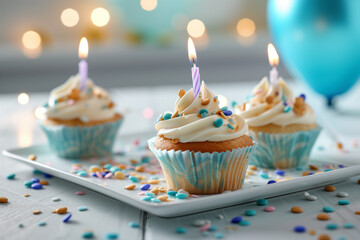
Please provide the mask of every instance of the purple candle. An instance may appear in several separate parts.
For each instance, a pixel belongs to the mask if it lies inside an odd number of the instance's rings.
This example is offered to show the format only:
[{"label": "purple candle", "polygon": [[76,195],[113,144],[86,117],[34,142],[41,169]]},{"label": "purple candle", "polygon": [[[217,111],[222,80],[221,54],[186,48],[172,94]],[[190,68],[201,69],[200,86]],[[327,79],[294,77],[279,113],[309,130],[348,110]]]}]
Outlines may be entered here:
[{"label": "purple candle", "polygon": [[197,57],[195,47],[193,42],[191,38],[189,38],[188,41],[188,54],[190,62],[194,63],[193,64],[192,71],[193,91],[194,93],[194,97],[195,99],[200,91],[201,84],[200,79],[199,67],[196,66],[197,61]]},{"label": "purple candle", "polygon": [[88,64],[86,61],[86,59],[88,55],[88,51],[89,49],[87,39],[84,37],[83,37],[80,42],[79,49],[79,54],[78,52],[79,57],[81,60],[79,63],[79,73],[81,81],[80,88],[81,91],[85,90],[88,77]]}]

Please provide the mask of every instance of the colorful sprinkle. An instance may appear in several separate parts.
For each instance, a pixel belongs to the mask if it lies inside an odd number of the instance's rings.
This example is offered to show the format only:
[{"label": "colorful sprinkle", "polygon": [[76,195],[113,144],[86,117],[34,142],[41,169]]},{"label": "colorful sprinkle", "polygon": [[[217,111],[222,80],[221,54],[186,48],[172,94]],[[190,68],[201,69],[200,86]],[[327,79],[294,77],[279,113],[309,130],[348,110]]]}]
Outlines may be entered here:
[{"label": "colorful sprinkle", "polygon": [[269,177],[267,173],[265,172],[261,172],[259,175],[260,177],[264,179],[268,179]]},{"label": "colorful sprinkle", "polygon": [[279,170],[275,170],[274,173],[280,176],[284,176],[285,175],[285,171],[281,170],[277,169]]},{"label": "colorful sprinkle", "polygon": [[171,119],[172,115],[171,113],[165,113],[163,116],[164,121],[165,120],[167,120]]},{"label": "colorful sprinkle", "polygon": [[16,174],[12,173],[14,174],[9,174],[7,177],[8,180],[12,180],[15,179]]},{"label": "colorful sprinkle", "polygon": [[342,199],[338,201],[338,204],[341,205],[348,205],[351,203],[349,201],[345,199]]},{"label": "colorful sprinkle", "polygon": [[112,240],[110,239],[118,239],[118,233],[108,233],[105,235],[106,239]]},{"label": "colorful sprinkle", "polygon": [[87,206],[81,206],[77,208],[79,209],[77,210],[82,211],[87,211],[88,210]]},{"label": "colorful sprinkle", "polygon": [[238,223],[242,226],[249,226],[250,225],[250,221],[244,220],[243,220]]},{"label": "colorful sprinkle", "polygon": [[179,192],[175,191],[169,191],[168,190],[167,195],[174,196]]},{"label": "colorful sprinkle", "polygon": [[238,217],[234,217],[231,221],[231,223],[240,223],[238,222],[242,221],[242,217],[240,216],[236,216]]},{"label": "colorful sprinkle", "polygon": [[249,209],[245,211],[245,215],[248,216],[255,216],[256,215],[256,211],[252,209]]},{"label": "colorful sprinkle", "polygon": [[89,239],[90,239],[94,238],[94,236],[93,232],[87,231],[89,232],[85,232],[82,234],[82,238]]},{"label": "colorful sprinkle", "polygon": [[134,221],[130,222],[129,223],[129,227],[134,228],[139,228],[139,226],[140,226],[138,222],[132,222]]},{"label": "colorful sprinkle", "polygon": [[159,203],[162,201],[158,199],[159,198],[153,197],[151,198],[151,202],[155,203]]},{"label": "colorful sprinkle", "polygon": [[25,226],[21,223],[19,223],[18,226],[19,228],[23,228]]},{"label": "colorful sprinkle", "polygon": [[306,232],[306,228],[303,226],[299,225],[294,227],[294,231],[298,233],[302,233]]},{"label": "colorful sprinkle", "polygon": [[272,212],[276,210],[276,208],[272,206],[267,206],[269,207],[266,207],[265,206],[264,211],[268,212]]},{"label": "colorful sprinkle", "polygon": [[229,122],[227,125],[230,129],[234,130],[235,129]]},{"label": "colorful sprinkle", "polygon": [[64,217],[62,221],[65,223],[67,223],[70,219],[72,216],[72,214],[69,214],[65,217]]},{"label": "colorful sprinkle", "polygon": [[317,200],[317,197],[313,195],[307,195],[309,196],[305,196],[305,199],[309,201],[313,201]]},{"label": "colorful sprinkle", "polygon": [[52,198],[53,203],[54,202],[57,202],[61,200],[59,197],[56,197]]},{"label": "colorful sprinkle", "polygon": [[44,221],[40,221],[39,223],[38,221],[38,226],[45,226],[46,224],[46,222]]},{"label": "colorful sprinkle", "polygon": [[291,107],[289,106],[285,106],[284,111],[286,113],[288,113],[291,109]]},{"label": "colorful sprinkle", "polygon": [[326,225],[326,229],[331,230],[336,230],[338,227],[338,225],[334,223],[331,223]]},{"label": "colorful sprinkle", "polygon": [[76,191],[75,194],[78,195],[86,195],[86,193],[82,191]]},{"label": "colorful sprinkle", "polygon": [[260,206],[264,206],[268,204],[268,200],[264,199],[260,199],[256,201],[256,204]]},{"label": "colorful sprinkle", "polygon": [[274,180],[270,180],[266,183],[268,184],[272,184],[277,182]]},{"label": "colorful sprinkle", "polygon": [[39,183],[36,182],[32,184],[31,187],[32,189],[36,189],[37,190],[42,189],[42,186],[44,186]]},{"label": "colorful sprinkle", "polygon": [[182,227],[177,227],[179,228],[176,228],[175,232],[179,234],[183,234],[187,233],[187,229]]},{"label": "colorful sprinkle", "polygon": [[215,238],[218,239],[222,239],[224,236],[225,235],[221,232],[216,232],[214,235]]},{"label": "colorful sprinkle", "polygon": [[216,119],[213,123],[215,127],[221,127],[223,124],[223,120],[221,118],[217,118],[219,119]]},{"label": "colorful sprinkle", "polygon": [[135,182],[139,182],[139,179],[138,178],[134,176],[130,176],[129,179],[130,181]]},{"label": "colorful sprinkle", "polygon": [[7,203],[8,201],[9,200],[5,197],[0,197],[0,203]]},{"label": "colorful sprinkle", "polygon": [[349,223],[344,223],[343,226],[345,228],[350,229],[355,227],[356,226],[352,223],[348,222]]},{"label": "colorful sprinkle", "polygon": [[150,184],[144,184],[142,185],[141,185],[140,189],[144,191],[149,189],[151,186]]},{"label": "colorful sprinkle", "polygon": [[337,195],[339,197],[344,197],[342,198],[348,197],[348,193],[344,192],[338,192]]},{"label": "colorful sprinkle", "polygon": [[332,207],[328,206],[324,206],[323,208],[323,212],[325,212],[329,213],[334,212],[334,209]]},{"label": "colorful sprinkle", "polygon": [[29,180],[30,181],[25,181],[24,184],[27,188],[31,188],[31,186],[33,183],[33,181]]},{"label": "colorful sprinkle", "polygon": [[188,195],[184,193],[178,193],[174,196],[179,199],[183,199],[187,198]]},{"label": "colorful sprinkle", "polygon": [[227,116],[231,116],[232,115],[232,111],[228,110],[223,110],[224,115]]}]

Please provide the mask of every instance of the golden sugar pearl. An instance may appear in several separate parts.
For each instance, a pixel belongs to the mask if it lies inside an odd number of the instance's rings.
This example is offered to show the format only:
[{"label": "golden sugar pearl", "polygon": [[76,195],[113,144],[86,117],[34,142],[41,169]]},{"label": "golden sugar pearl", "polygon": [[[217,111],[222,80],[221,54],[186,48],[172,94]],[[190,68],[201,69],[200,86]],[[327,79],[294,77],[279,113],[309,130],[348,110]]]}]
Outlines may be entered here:
[{"label": "golden sugar pearl", "polygon": [[49,182],[46,180],[41,180],[38,182],[42,185],[49,185]]},{"label": "golden sugar pearl", "polygon": [[90,169],[90,172],[94,173],[97,172],[101,172],[101,168],[100,168],[96,166],[92,166]]},{"label": "golden sugar pearl", "polygon": [[269,97],[266,97],[265,101],[269,104],[273,103],[273,97],[271,96],[267,96]]},{"label": "golden sugar pearl", "polygon": [[67,209],[68,211],[67,207],[62,207],[57,209],[56,208],[56,213],[59,214],[63,214],[67,213]]},{"label": "golden sugar pearl", "polygon": [[302,171],[302,176],[308,176],[310,172],[304,171],[303,173]]},{"label": "golden sugar pearl", "polygon": [[327,214],[325,213],[321,213],[317,215],[317,219],[323,221],[329,220],[330,218],[331,217]]},{"label": "golden sugar pearl", "polygon": [[41,213],[41,211],[39,210],[35,211],[33,211],[33,215],[34,213],[36,215]]},{"label": "golden sugar pearl", "polygon": [[178,94],[178,95],[180,98],[184,96],[186,92],[185,91],[184,89],[179,89]]},{"label": "golden sugar pearl", "polygon": [[291,208],[291,212],[294,213],[302,213],[303,211],[303,209],[302,208],[298,206],[295,206]]},{"label": "golden sugar pearl", "polygon": [[118,172],[115,172],[114,178],[117,179],[125,179],[126,177],[124,173],[120,171],[116,171]]},{"label": "golden sugar pearl", "polygon": [[207,99],[203,99],[201,103],[201,105],[205,105],[209,104],[210,100],[209,98],[205,98]]},{"label": "golden sugar pearl", "polygon": [[150,184],[159,184],[160,180],[156,179],[152,179],[147,182]]},{"label": "golden sugar pearl", "polygon": [[136,186],[135,184],[130,184],[132,185],[127,185],[125,188],[125,189],[130,190],[134,190]]},{"label": "golden sugar pearl", "polygon": [[310,164],[309,167],[311,170],[315,170],[316,171],[320,169],[316,166],[311,164]]},{"label": "golden sugar pearl", "polygon": [[179,139],[177,138],[173,139],[171,139],[171,142],[175,144],[179,142]]},{"label": "golden sugar pearl", "polygon": [[130,162],[132,164],[137,164],[139,162],[137,160],[133,159],[131,159]]},{"label": "golden sugar pearl", "polygon": [[97,95],[96,93],[97,98],[102,98],[102,96],[99,92]]},{"label": "golden sugar pearl", "polygon": [[32,154],[28,156],[28,159],[34,161],[38,158],[37,157],[35,154]]},{"label": "golden sugar pearl", "polygon": [[168,196],[167,195],[163,195],[158,197],[157,197],[160,201],[165,202],[168,200]]},{"label": "golden sugar pearl", "polygon": [[27,197],[31,195],[27,193],[23,195],[25,196],[23,197]]},{"label": "golden sugar pearl", "polygon": [[258,170],[256,169],[258,168],[254,165],[250,165],[249,168],[250,169],[254,171]]},{"label": "golden sugar pearl", "polygon": [[171,118],[174,118],[178,116],[178,111],[176,111],[172,114]]},{"label": "golden sugar pearl", "polygon": [[145,168],[143,165],[139,165],[141,166],[137,166],[135,169],[136,172],[144,172]]},{"label": "golden sugar pearl", "polygon": [[0,197],[0,203],[7,203],[8,201],[9,200],[5,197]]},{"label": "golden sugar pearl", "polygon": [[150,192],[156,194],[154,195],[158,195],[160,191],[158,188],[159,187],[156,187],[151,190],[150,191]]},{"label": "golden sugar pearl", "polygon": [[336,190],[336,187],[334,186],[329,185],[324,187],[324,191],[328,192],[332,192]]}]

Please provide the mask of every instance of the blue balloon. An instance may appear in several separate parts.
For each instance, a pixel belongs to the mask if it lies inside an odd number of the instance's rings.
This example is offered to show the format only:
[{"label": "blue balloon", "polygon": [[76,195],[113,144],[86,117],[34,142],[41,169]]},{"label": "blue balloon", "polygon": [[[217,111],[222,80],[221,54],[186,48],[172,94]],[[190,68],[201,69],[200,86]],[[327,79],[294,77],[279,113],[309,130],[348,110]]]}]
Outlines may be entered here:
[{"label": "blue balloon", "polygon": [[286,66],[294,77],[305,80],[310,87],[327,98],[330,104],[334,96],[339,95],[344,93],[352,87],[360,76],[360,0],[269,0],[268,5],[268,20],[269,26],[280,55]]}]

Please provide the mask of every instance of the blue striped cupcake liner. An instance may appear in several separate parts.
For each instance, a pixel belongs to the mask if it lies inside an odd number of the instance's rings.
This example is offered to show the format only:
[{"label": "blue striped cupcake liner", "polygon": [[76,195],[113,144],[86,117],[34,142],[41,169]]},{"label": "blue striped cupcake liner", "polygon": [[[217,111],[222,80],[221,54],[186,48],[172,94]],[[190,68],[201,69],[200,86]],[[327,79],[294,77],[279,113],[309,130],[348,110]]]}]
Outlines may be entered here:
[{"label": "blue striped cupcake liner", "polygon": [[78,158],[103,157],[111,155],[113,146],[116,138],[117,132],[122,123],[123,118],[116,121],[92,126],[65,126],[67,125],[49,126],[45,125],[40,122],[41,127],[47,136],[50,147],[58,156],[65,158],[77,159]]},{"label": "blue striped cupcake liner", "polygon": [[235,149],[231,151],[221,152],[205,153],[189,151],[179,151],[169,150],[171,151],[157,149],[154,145],[156,137],[149,140],[148,141],[149,148],[157,158],[161,166],[169,188],[175,190],[183,189],[190,193],[197,194],[211,194],[220,193],[228,190],[232,191],[241,188],[244,181],[249,160],[256,146],[256,142],[251,146]]},{"label": "blue striped cupcake liner", "polygon": [[250,165],[255,165],[262,168],[276,169],[277,168],[293,168],[305,166],[308,163],[310,154],[313,146],[321,130],[320,126],[314,129],[285,134],[271,134],[263,132],[259,132],[249,131],[249,135],[259,144],[250,161]]}]

